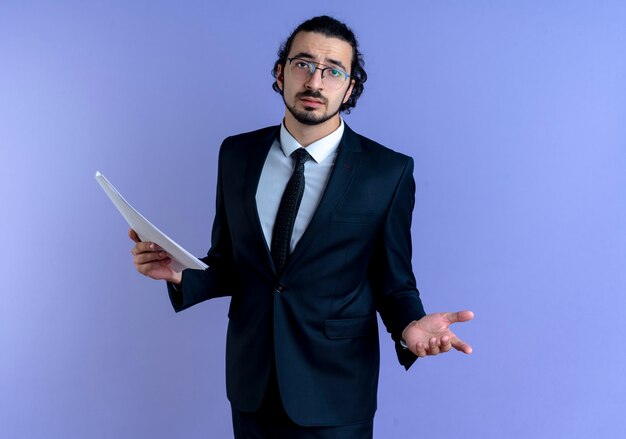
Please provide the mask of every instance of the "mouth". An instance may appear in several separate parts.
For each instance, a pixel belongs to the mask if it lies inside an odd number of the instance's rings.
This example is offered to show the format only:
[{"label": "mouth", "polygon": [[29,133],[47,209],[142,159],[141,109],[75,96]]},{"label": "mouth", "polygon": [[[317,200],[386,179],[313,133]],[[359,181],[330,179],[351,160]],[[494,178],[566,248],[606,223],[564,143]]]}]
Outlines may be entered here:
[{"label": "mouth", "polygon": [[324,105],[324,102],[318,99],[307,97],[304,97],[300,98],[301,102],[306,106],[314,107],[318,107]]},{"label": "mouth", "polygon": [[305,103],[317,104],[322,105],[326,103],[325,97],[318,91],[307,90],[296,94],[296,98],[297,98]]}]

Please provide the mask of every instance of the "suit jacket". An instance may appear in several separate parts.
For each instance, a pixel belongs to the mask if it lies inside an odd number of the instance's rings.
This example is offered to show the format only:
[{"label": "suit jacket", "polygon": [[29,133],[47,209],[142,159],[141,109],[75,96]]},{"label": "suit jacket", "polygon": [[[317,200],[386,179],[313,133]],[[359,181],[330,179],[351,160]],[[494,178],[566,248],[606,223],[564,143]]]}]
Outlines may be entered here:
[{"label": "suit jacket", "polygon": [[316,212],[281,274],[277,275],[258,217],[255,198],[258,183],[267,154],[279,131],[279,127],[271,127],[226,138],[220,149],[215,216],[211,247],[204,260],[210,267],[206,270],[184,270],[181,288],[168,285],[171,301],[177,312],[210,298],[231,295],[226,355],[227,395],[234,407],[242,411],[256,411],[262,402],[273,360],[276,368],[278,385],[285,410],[294,422],[307,426],[343,425],[371,420],[375,412],[379,367],[377,310],[396,344],[399,361],[408,369],[415,359],[412,353],[399,347],[401,333],[408,323],[425,315],[412,271],[410,229],[414,199],[413,160],[353,132],[346,126],[328,183]]}]

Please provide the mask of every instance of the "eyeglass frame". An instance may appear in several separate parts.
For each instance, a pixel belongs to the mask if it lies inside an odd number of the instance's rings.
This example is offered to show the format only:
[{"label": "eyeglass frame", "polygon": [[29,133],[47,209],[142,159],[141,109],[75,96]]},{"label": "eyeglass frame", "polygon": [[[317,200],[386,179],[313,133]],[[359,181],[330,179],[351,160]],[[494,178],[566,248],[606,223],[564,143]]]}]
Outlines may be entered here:
[{"label": "eyeglass frame", "polygon": [[[294,60],[299,60],[309,65],[309,70],[310,70],[309,77],[312,77],[315,73],[316,69],[320,71],[322,82],[324,79],[324,75],[326,70],[335,70],[341,72],[344,76],[344,83],[352,76],[344,71],[336,67],[331,67],[324,64],[319,63],[302,58],[298,57],[292,57],[290,58],[286,58],[290,66]],[[324,68],[320,68],[319,66],[324,66]],[[312,65],[312,71],[311,69]]]}]

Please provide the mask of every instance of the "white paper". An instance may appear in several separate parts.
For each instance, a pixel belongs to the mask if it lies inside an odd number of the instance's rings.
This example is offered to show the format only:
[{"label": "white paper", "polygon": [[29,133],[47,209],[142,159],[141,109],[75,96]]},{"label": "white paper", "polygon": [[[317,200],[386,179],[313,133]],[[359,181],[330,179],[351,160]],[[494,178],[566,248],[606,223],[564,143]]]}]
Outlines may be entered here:
[{"label": "white paper", "polygon": [[205,270],[208,266],[188,252],[153,225],[127,202],[98,170],[95,175],[96,180],[131,227],[137,234],[142,241],[153,242],[159,246],[173,258],[170,267],[174,270],[179,272],[186,268]]}]

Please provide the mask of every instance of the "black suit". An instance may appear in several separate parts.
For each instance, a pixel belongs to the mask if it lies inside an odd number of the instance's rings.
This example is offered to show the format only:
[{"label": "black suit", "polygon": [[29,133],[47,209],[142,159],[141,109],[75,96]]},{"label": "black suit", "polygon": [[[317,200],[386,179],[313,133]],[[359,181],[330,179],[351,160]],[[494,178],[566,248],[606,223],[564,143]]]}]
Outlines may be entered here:
[{"label": "black suit", "polygon": [[379,350],[376,310],[395,341],[400,362],[408,368],[416,358],[398,345],[401,333],[408,323],[424,315],[412,271],[410,226],[414,201],[413,161],[355,133],[346,125],[334,167],[319,206],[281,275],[277,275],[258,219],[255,196],[261,172],[268,152],[279,131],[277,126],[226,138],[220,150],[215,218],[210,251],[204,261],[210,266],[206,271],[184,270],[181,291],[169,286],[170,296],[175,309],[179,311],[212,297],[232,296],[229,312],[226,361],[228,397],[235,408],[243,412],[257,410],[262,402],[274,356],[278,385],[285,410],[292,420],[303,426],[342,425],[371,420],[375,412],[379,365]]}]

